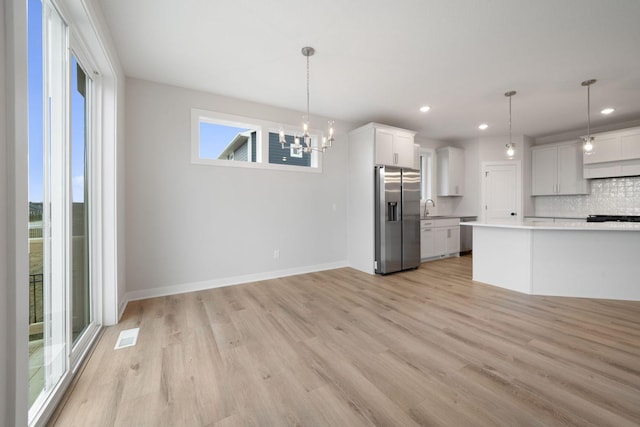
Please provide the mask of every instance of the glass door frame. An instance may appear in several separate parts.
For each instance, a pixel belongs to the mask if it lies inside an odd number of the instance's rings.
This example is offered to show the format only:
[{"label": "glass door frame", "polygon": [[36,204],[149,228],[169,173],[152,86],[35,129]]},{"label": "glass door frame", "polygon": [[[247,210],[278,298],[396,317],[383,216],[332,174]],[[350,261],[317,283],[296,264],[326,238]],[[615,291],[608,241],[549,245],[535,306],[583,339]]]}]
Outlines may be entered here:
[{"label": "glass door frame", "polygon": [[[45,360],[45,384],[42,391],[28,410],[28,422],[30,426],[44,425],[52,414],[78,368],[99,335],[102,325],[102,241],[101,144],[100,124],[101,112],[101,84],[99,74],[91,70],[96,70],[84,44],[66,18],[63,7],[55,0],[42,0],[43,10],[43,47],[44,51],[43,74],[45,78],[44,101],[47,105],[43,119],[44,145],[44,186],[46,213],[52,216],[43,221],[44,233],[49,234],[44,260],[46,267],[45,276],[48,281],[44,286],[49,288],[49,308],[45,310],[45,317],[50,316],[56,321],[48,326],[54,336],[50,344],[56,344],[49,349],[49,357],[56,356],[54,365],[50,360]],[[90,321],[74,344],[72,330],[72,271],[71,262],[72,232],[71,215],[72,211],[71,136],[71,66],[73,56],[91,81],[89,95],[85,97],[86,128],[85,133],[86,154],[85,176],[88,187],[85,192],[88,209],[86,219],[89,232],[87,262],[89,266]],[[56,46],[51,46],[48,13],[57,14],[52,29],[57,25]],[[58,70],[52,75],[46,75],[53,64]],[[50,101],[51,93],[56,93]]]},{"label": "glass door frame", "polygon": [[[80,335],[74,344],[73,340],[72,323],[71,319],[72,311],[72,299],[71,280],[68,281],[68,298],[67,305],[69,309],[68,334],[68,343],[70,350],[70,369],[74,373],[97,336],[102,324],[101,301],[101,264],[100,260],[101,246],[99,237],[100,223],[100,216],[99,212],[100,198],[98,179],[100,169],[99,156],[99,127],[96,118],[100,116],[100,105],[99,101],[100,83],[99,73],[89,71],[95,70],[80,38],[76,36],[72,27],[70,33],[70,48],[67,60],[70,68],[74,57],[77,63],[85,72],[88,84],[85,100],[86,123],[85,136],[86,149],[85,184],[89,186],[85,191],[88,212],[87,218],[88,242],[88,257],[90,292],[90,322]],[[69,178],[68,189],[72,184],[72,178],[70,168],[68,168]],[[71,81],[73,73],[69,72],[69,87],[72,87]],[[68,232],[69,244],[71,246],[72,231]],[[70,210],[73,202],[69,198],[68,203]]]}]

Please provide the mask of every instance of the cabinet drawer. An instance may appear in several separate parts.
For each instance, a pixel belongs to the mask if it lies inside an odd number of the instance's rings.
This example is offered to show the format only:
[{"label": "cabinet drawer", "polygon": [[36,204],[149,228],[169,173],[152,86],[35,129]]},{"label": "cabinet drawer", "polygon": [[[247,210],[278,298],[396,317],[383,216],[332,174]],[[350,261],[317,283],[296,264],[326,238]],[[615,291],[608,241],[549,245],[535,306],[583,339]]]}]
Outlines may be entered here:
[{"label": "cabinet drawer", "polygon": [[434,219],[421,219],[421,228],[438,227],[443,227],[454,226],[459,225],[459,218],[438,218]]}]

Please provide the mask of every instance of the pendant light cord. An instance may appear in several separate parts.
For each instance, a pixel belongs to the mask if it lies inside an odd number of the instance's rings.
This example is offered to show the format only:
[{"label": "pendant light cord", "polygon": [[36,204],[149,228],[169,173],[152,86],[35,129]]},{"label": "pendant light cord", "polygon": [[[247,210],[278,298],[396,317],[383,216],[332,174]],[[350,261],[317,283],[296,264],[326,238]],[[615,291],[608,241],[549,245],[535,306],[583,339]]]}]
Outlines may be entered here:
[{"label": "pendant light cord", "polygon": [[587,109],[588,125],[588,129],[587,140],[590,141],[590,85],[591,84],[587,85],[588,92]]},{"label": "pendant light cord", "polygon": [[306,58],[307,60],[307,115],[306,120],[308,124],[310,120],[309,115],[310,108],[309,108],[310,88],[309,90],[310,83],[309,85],[310,80],[309,63],[309,57],[308,54]]},{"label": "pendant light cord", "polygon": [[516,94],[516,91],[507,91],[504,95],[509,98],[509,141],[506,145],[507,149],[507,156],[511,159],[513,158],[515,150],[514,149],[514,145],[512,141],[512,96]]},{"label": "pendant light cord", "polygon": [[513,144],[512,143],[512,96],[516,94],[518,92],[514,91],[509,91],[504,94],[504,95],[509,98],[509,145]]},{"label": "pendant light cord", "polygon": [[[590,86],[595,83],[596,83],[596,79],[592,79],[586,80],[580,84],[587,87],[587,125],[588,123],[587,131],[587,135],[585,139],[585,146],[587,144],[591,145],[590,124]],[[586,151],[590,152],[591,148],[586,149]]]}]

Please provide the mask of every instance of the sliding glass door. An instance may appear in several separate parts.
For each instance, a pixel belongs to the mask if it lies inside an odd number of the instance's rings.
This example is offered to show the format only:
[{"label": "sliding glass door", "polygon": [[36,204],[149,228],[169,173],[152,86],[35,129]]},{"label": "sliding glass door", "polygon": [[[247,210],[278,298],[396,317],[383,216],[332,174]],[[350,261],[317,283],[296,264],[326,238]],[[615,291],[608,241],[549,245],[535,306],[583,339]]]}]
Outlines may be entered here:
[{"label": "sliding glass door", "polygon": [[70,208],[71,236],[70,258],[71,276],[71,330],[72,344],[77,344],[82,335],[92,322],[92,295],[90,275],[90,207],[89,192],[90,184],[88,167],[89,163],[90,147],[88,143],[90,139],[90,113],[92,81],[78,60],[75,53],[71,55],[71,112],[70,116],[71,132],[70,168],[71,186],[71,204]]},{"label": "sliding glass door", "polygon": [[29,15],[29,172],[30,306],[30,348],[29,419],[31,424],[46,411],[57,393],[96,334],[99,327],[94,312],[97,294],[92,276],[92,180],[94,141],[92,128],[95,106],[93,101],[94,83],[82,61],[82,57],[69,34],[69,28],[51,0],[27,0]]}]

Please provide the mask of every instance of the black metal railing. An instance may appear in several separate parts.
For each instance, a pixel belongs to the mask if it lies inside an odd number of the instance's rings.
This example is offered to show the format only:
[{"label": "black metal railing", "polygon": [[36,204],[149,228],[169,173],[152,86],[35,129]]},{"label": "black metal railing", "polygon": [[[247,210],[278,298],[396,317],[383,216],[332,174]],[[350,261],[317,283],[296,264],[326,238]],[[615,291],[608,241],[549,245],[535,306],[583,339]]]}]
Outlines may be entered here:
[{"label": "black metal railing", "polygon": [[30,289],[30,293],[29,297],[30,301],[29,308],[29,320],[30,324],[43,322],[43,274],[30,274],[29,279]]},{"label": "black metal railing", "polygon": [[43,236],[43,231],[42,227],[38,227],[40,228],[30,228],[29,231],[29,238],[42,238]]}]

